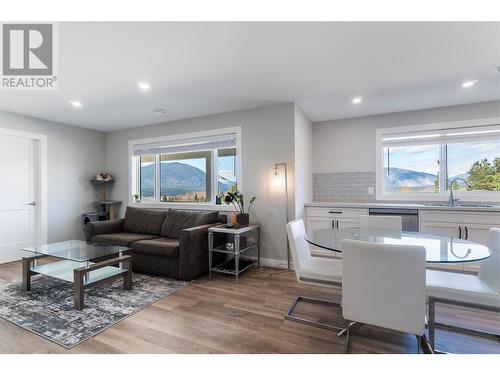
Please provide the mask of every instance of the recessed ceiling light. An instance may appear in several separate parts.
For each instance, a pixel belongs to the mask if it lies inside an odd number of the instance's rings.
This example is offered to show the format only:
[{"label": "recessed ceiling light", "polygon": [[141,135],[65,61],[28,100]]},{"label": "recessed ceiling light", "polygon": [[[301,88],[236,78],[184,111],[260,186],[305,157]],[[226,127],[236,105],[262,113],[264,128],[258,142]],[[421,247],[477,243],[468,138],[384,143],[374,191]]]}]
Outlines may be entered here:
[{"label": "recessed ceiling light", "polygon": [[74,100],[70,100],[69,102],[73,107],[78,108],[82,107],[82,103],[78,101]]},{"label": "recessed ceiling light", "polygon": [[474,86],[477,82],[477,80],[468,80],[470,81],[466,81],[462,83],[462,87],[464,88],[468,88]]},{"label": "recessed ceiling light", "polygon": [[153,112],[159,115],[165,115],[167,114],[167,110],[162,108],[155,108],[157,109],[153,109]]},{"label": "recessed ceiling light", "polygon": [[352,99],[352,103],[354,104],[358,104],[362,102],[363,98],[361,97],[356,97]]},{"label": "recessed ceiling light", "polygon": [[148,83],[140,81],[139,83],[138,81],[138,87],[142,90],[148,90],[150,89],[150,85]]}]

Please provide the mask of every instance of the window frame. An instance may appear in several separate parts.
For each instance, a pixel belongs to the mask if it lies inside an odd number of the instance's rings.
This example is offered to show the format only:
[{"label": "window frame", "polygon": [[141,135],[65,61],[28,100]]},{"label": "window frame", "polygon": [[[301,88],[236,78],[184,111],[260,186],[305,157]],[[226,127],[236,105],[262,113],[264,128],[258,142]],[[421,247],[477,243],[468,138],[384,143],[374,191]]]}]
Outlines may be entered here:
[{"label": "window frame", "polygon": [[[500,117],[489,118],[461,121],[445,122],[428,124],[394,127],[376,129],[376,200],[383,200],[408,201],[447,201],[448,197],[449,191],[441,188],[446,181],[447,159],[443,153],[445,147],[440,144],[440,165],[439,169],[440,181],[440,192],[436,193],[432,192],[412,193],[392,193],[384,191],[384,145],[383,138],[393,135],[398,134],[423,132],[478,127],[500,125]],[[496,191],[483,191],[479,192],[467,191],[454,191],[454,196],[462,201],[487,202],[500,202],[500,192]],[[483,136],[486,141],[488,136]]]},{"label": "window frame", "polygon": [[[162,208],[207,209],[215,208],[220,211],[232,211],[231,205],[222,204],[220,205],[215,204],[215,193],[217,190],[217,149],[212,153],[211,168],[211,176],[207,178],[207,186],[212,193],[210,201],[204,202],[161,202],[160,187],[160,178],[155,178],[155,202],[135,202],[133,195],[140,192],[139,188],[140,178],[140,167],[139,158],[133,155],[133,148],[137,145],[153,144],[184,140],[189,141],[190,139],[231,134],[235,134],[236,140],[236,158],[235,162],[236,172],[236,177],[239,191],[243,189],[243,185],[241,169],[241,127],[239,126],[197,132],[176,134],[174,135],[132,140],[128,142],[128,161],[129,166],[128,175],[128,191],[129,197],[128,202],[131,206],[155,208]],[[159,176],[160,154],[156,154],[156,176]]]}]

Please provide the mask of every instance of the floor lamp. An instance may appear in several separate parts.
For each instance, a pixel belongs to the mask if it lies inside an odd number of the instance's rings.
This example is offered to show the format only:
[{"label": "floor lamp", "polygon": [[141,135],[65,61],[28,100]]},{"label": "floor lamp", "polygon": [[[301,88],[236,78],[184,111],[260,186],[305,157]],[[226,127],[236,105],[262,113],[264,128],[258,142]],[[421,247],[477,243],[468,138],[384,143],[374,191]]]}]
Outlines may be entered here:
[{"label": "floor lamp", "polygon": [[[286,223],[290,222],[289,211],[288,186],[287,173],[287,163],[276,163],[274,169],[274,174],[273,178],[275,181],[280,179],[279,172],[279,168],[283,166],[284,172],[284,185],[286,205]],[[291,269],[290,264],[290,249],[289,245],[288,236],[286,236],[287,242],[287,269],[282,271],[275,272],[270,274],[270,277],[274,275],[289,271]]]}]

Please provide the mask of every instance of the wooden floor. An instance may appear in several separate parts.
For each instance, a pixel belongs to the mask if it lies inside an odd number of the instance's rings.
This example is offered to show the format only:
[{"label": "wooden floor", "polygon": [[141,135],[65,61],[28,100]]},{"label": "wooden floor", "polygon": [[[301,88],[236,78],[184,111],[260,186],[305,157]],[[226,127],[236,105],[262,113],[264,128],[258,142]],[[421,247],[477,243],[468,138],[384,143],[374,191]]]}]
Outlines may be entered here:
[{"label": "wooden floor", "polygon": [[[61,347],[0,318],[0,353],[343,353],[344,338],[337,338],[334,332],[284,320],[283,316],[296,297],[300,295],[336,300],[340,299],[340,291],[335,288],[318,288],[297,283],[292,271],[270,277],[270,269],[250,269],[236,284],[230,276],[215,275],[213,281],[204,276],[190,285],[150,306],[70,350]],[[416,353],[416,337],[364,325],[351,339],[351,353]],[[437,342],[439,349],[455,353],[500,353],[500,346],[498,342],[438,331]],[[475,327],[483,326],[498,332],[500,328],[499,315],[441,308],[438,316],[440,320],[466,322]],[[303,304],[296,311],[301,316],[314,316],[325,322],[342,322],[339,312],[332,307]],[[19,279],[21,274],[20,262],[0,266],[0,279],[8,280]]]}]

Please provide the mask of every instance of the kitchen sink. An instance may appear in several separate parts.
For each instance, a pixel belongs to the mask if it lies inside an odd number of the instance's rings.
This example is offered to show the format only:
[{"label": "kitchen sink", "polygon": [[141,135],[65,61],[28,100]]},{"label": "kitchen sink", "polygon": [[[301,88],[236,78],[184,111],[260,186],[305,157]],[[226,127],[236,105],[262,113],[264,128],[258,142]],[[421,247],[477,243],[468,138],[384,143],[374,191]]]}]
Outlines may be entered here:
[{"label": "kitchen sink", "polygon": [[463,203],[458,203],[452,206],[449,203],[445,202],[438,202],[434,203],[427,203],[426,206],[435,207],[452,207],[461,208],[459,207],[466,208],[487,208],[494,207],[493,205],[483,204],[477,204],[471,203],[472,204]]}]

